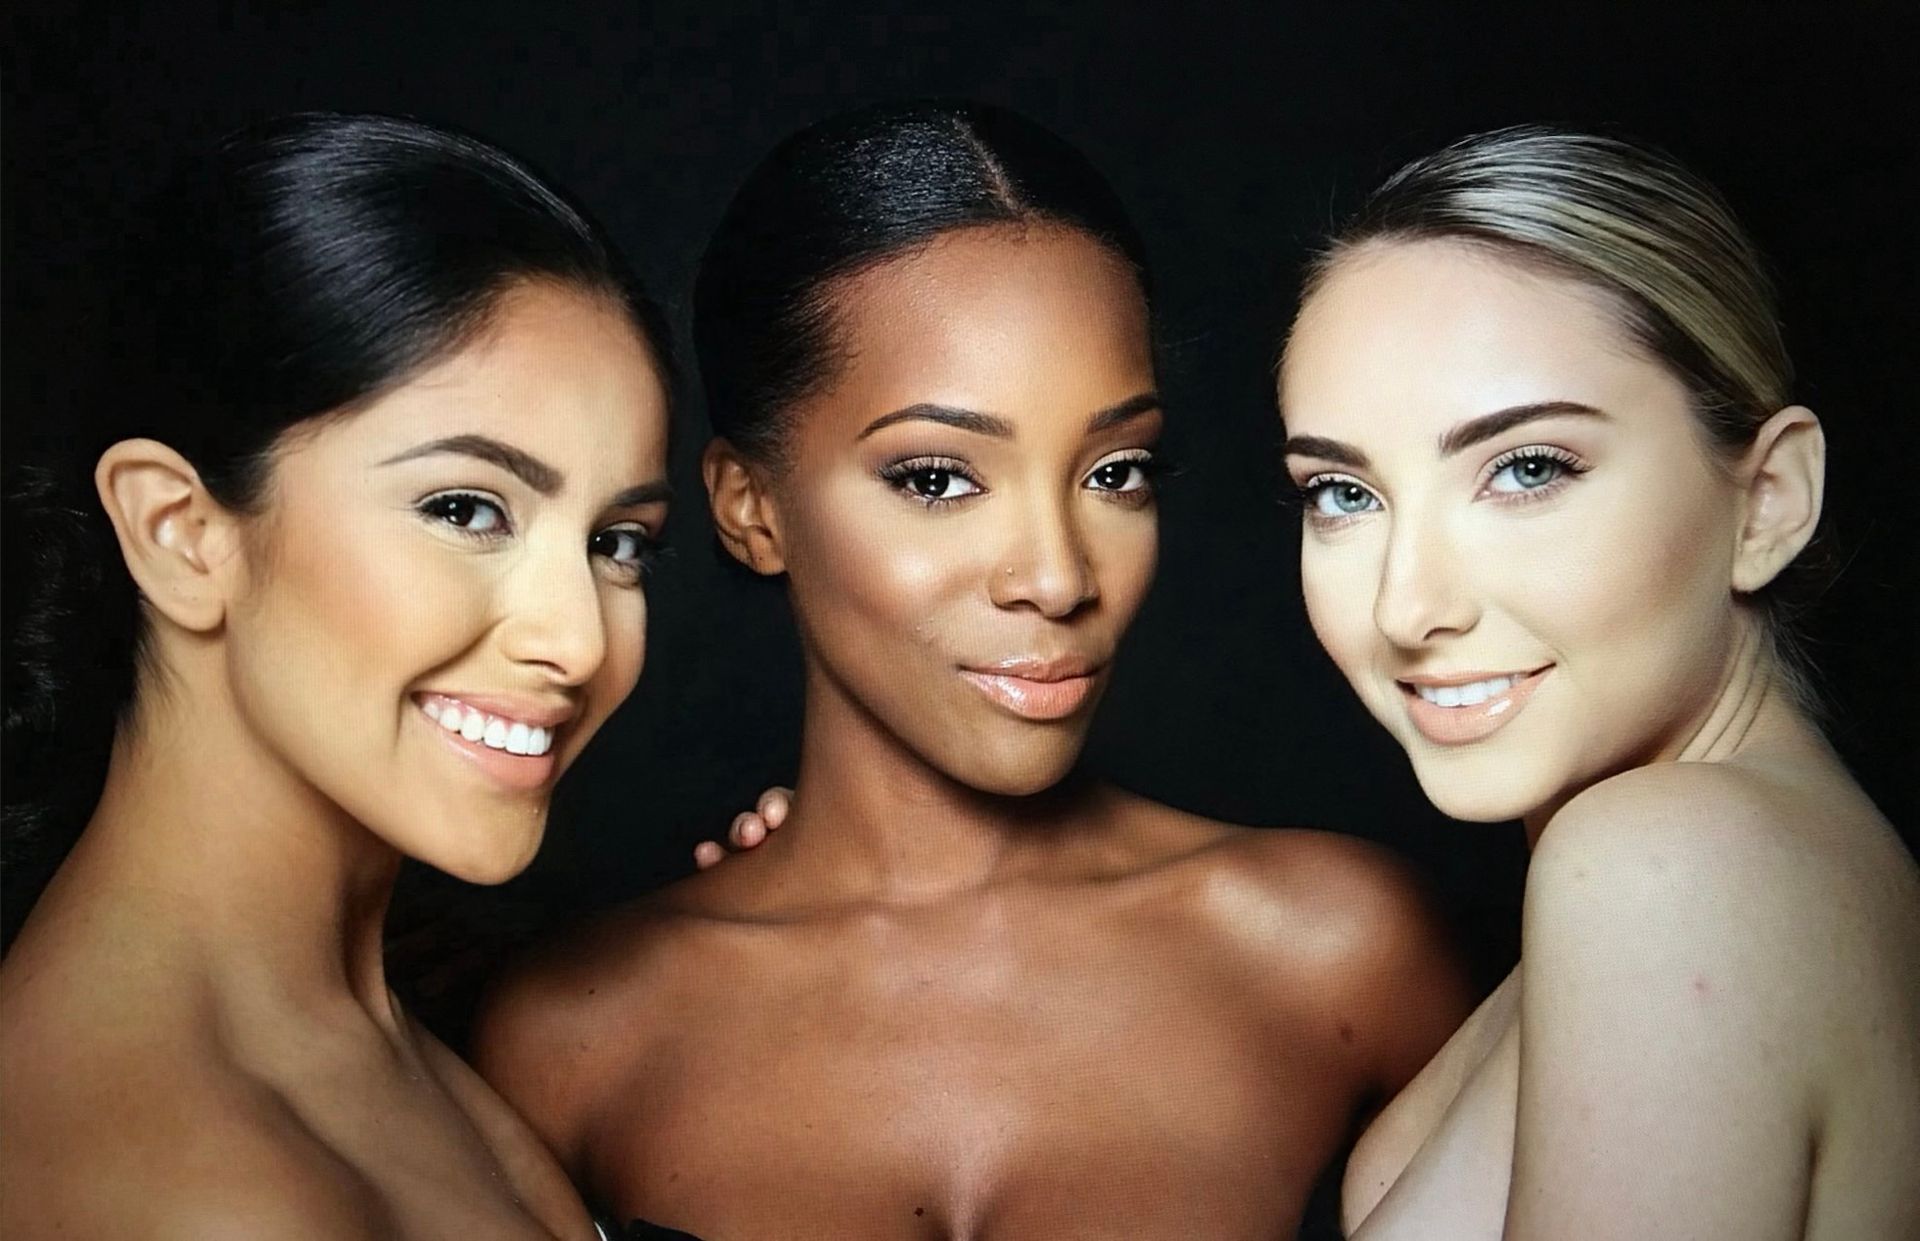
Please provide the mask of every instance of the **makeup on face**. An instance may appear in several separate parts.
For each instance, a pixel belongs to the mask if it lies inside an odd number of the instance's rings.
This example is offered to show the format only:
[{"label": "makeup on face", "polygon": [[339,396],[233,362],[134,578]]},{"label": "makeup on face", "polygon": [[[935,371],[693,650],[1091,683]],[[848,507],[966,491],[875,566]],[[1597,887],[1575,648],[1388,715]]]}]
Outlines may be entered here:
[{"label": "makeup on face", "polygon": [[853,699],[895,743],[964,783],[1002,793],[1036,792],[1059,780],[1076,758],[1115,649],[1150,583],[1158,541],[1152,483],[1162,413],[1154,389],[1144,304],[1134,275],[1100,244],[1070,229],[966,229],[862,274],[839,287],[837,325],[854,347],[831,389],[794,411],[792,464],[777,489],[791,596],[822,684]]},{"label": "makeup on face", "polygon": [[265,742],[312,787],[401,852],[465,878],[496,882],[523,866],[537,846],[553,784],[636,681],[644,648],[643,566],[665,517],[665,397],[646,348],[624,317],[595,299],[544,285],[507,295],[491,328],[472,345],[371,404],[301,440],[278,461],[268,570],[236,612],[231,634],[237,689]]},{"label": "makeup on face", "polygon": [[1337,265],[1304,308],[1291,339],[1280,385],[1288,471],[1303,494],[1302,582],[1315,632],[1369,710],[1406,748],[1424,788],[1445,813],[1468,820],[1517,818],[1621,767],[1678,747],[1708,709],[1730,650],[1735,617],[1729,573],[1738,506],[1697,431],[1684,385],[1625,335],[1605,298],[1582,286],[1452,242],[1383,243]]}]

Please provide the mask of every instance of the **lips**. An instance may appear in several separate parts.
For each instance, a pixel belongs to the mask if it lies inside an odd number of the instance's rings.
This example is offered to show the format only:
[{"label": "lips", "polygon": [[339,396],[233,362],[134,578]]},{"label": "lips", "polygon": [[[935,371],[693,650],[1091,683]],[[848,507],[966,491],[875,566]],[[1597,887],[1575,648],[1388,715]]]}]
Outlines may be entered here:
[{"label": "lips", "polygon": [[1065,656],[1048,659],[1020,657],[981,666],[961,667],[960,676],[994,703],[1022,718],[1035,721],[1050,721],[1071,717],[1089,701],[1097,685],[1100,665],[1084,656]]},{"label": "lips", "polygon": [[495,782],[516,792],[537,789],[553,780],[557,763],[554,745],[558,729],[574,714],[573,707],[486,695],[454,695],[426,692],[414,695],[415,706],[448,748]]},{"label": "lips", "polygon": [[1410,721],[1426,739],[1438,745],[1457,746],[1484,740],[1511,722],[1524,708],[1554,665],[1534,669],[1503,672],[1472,672],[1402,678],[1397,681]]}]

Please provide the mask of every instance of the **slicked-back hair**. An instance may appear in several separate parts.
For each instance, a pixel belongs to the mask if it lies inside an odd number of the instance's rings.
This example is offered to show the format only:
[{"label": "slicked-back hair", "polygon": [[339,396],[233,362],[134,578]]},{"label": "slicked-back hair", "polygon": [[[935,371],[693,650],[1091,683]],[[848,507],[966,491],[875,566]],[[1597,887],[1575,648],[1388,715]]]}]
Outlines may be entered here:
[{"label": "slicked-back hair", "polygon": [[915,100],[869,106],[825,120],[786,138],[757,165],[733,198],[702,257],[694,292],[694,339],[712,427],[749,457],[775,467],[783,463],[789,410],[831,380],[843,358],[832,298],[836,282],[962,228],[1050,224],[1082,231],[1125,259],[1147,291],[1145,249],[1113,190],[1085,157],[1052,132],[1008,110],[966,101]]}]

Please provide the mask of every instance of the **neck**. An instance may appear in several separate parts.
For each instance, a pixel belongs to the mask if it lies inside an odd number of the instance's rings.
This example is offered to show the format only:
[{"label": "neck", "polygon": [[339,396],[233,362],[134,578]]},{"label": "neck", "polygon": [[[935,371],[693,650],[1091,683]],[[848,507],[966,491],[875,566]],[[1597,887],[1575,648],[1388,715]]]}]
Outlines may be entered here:
[{"label": "neck", "polygon": [[[1624,766],[1623,770],[1667,762],[1726,762],[1736,760],[1759,743],[1789,733],[1813,732],[1794,703],[1790,688],[1765,633],[1758,624],[1742,616],[1736,623],[1730,651],[1716,688],[1703,707],[1687,718],[1680,728],[1652,743],[1644,756]],[[1536,844],[1554,815],[1587,786],[1581,786],[1523,818],[1529,850]]]},{"label": "neck", "polygon": [[810,662],[800,768],[792,810],[776,837],[796,879],[804,873],[805,891],[815,899],[922,903],[980,888],[1021,867],[1039,840],[1056,841],[1065,831],[1063,822],[1087,797],[1083,782],[1072,778],[1030,797],[997,795],[964,785],[931,766]]},{"label": "neck", "polygon": [[145,692],[141,706],[116,739],[103,796],[94,816],[47,895],[70,907],[75,896],[119,902],[165,923],[159,935],[195,956],[220,993],[236,1004],[275,1006],[314,1014],[350,1001],[390,1034],[401,1035],[403,1019],[387,987],[382,956],[384,919],[400,857],[285,765],[248,729],[232,699],[207,691],[204,677],[194,686],[177,679],[162,693]]}]

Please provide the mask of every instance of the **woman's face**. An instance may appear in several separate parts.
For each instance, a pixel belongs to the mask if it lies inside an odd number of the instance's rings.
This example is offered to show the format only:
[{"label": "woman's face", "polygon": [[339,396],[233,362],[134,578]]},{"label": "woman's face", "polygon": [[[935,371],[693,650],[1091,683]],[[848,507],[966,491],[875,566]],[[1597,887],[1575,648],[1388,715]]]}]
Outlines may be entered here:
[{"label": "woman's face", "polygon": [[277,456],[268,505],[249,530],[245,578],[227,624],[227,653],[237,706],[275,762],[402,852],[469,881],[497,882],[523,869],[540,843],[553,784],[633,686],[642,665],[646,611],[640,569],[665,517],[666,399],[648,350],[624,314],[589,296],[542,283],[509,292],[488,329],[467,347],[363,408],[289,437]]},{"label": "woman's face", "polygon": [[1280,380],[1289,473],[1306,494],[1301,563],[1307,606],[1317,635],[1368,708],[1406,748],[1425,791],[1443,812],[1465,820],[1506,820],[1553,808],[1599,778],[1676,752],[1700,725],[1725,678],[1738,623],[1731,582],[1739,516],[1737,489],[1712,458],[1680,381],[1629,338],[1603,294],[1461,242],[1375,243],[1343,258],[1301,311]]},{"label": "woman's face", "polygon": [[923,761],[969,787],[1010,796],[1040,791],[1061,779],[1078,754],[1118,643],[1151,583],[1157,545],[1152,453],[1161,429],[1143,294],[1129,269],[1102,245],[1071,229],[1040,227],[965,229],[847,280],[833,295],[838,334],[849,355],[826,391],[792,410],[791,464],[773,487],[792,599],[817,676]]}]

